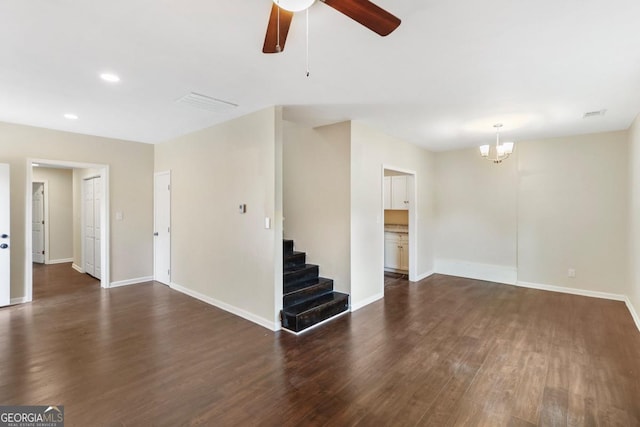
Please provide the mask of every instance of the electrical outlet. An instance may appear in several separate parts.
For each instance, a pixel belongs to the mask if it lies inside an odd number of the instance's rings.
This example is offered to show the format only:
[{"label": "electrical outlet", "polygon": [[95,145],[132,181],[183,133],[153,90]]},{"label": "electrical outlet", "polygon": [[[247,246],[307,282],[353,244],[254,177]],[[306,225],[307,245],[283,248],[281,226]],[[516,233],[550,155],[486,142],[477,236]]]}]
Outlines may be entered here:
[{"label": "electrical outlet", "polygon": [[577,277],[576,276],[576,270],[572,268],[569,268],[568,271],[568,277],[573,278]]}]

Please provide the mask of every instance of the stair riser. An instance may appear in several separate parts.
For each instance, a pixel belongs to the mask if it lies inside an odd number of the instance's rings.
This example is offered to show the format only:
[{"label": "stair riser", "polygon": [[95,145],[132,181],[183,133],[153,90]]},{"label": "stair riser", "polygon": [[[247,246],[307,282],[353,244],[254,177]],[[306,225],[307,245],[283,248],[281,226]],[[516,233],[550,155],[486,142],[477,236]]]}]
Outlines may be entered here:
[{"label": "stair riser", "polygon": [[284,263],[284,268],[296,266],[303,265],[306,263],[306,254],[304,253],[300,253],[298,254],[290,255],[285,258]]},{"label": "stair riser", "polygon": [[293,272],[284,274],[284,286],[286,287],[289,285],[302,281],[308,280],[319,277],[319,266],[311,266],[311,267],[303,269]]},{"label": "stair riser", "polygon": [[294,241],[292,240],[283,240],[283,252],[285,255],[288,254],[292,253],[294,250]]},{"label": "stair riser", "polygon": [[288,325],[287,327],[295,332],[299,332],[307,328],[347,310],[348,308],[348,299],[345,299],[323,306],[319,309],[304,313],[298,316],[289,316],[285,315],[286,318],[284,323]]},{"label": "stair riser", "polygon": [[333,281],[325,282],[297,291],[288,295],[283,296],[283,304],[285,308],[299,303],[322,295],[333,291]]}]

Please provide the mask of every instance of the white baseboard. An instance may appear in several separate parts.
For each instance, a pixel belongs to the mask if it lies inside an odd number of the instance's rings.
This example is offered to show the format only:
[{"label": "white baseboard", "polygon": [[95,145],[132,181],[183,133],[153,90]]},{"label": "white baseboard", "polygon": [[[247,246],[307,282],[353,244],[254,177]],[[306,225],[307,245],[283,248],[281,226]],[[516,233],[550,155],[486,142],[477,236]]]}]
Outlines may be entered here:
[{"label": "white baseboard", "polygon": [[146,277],[142,277],[124,280],[121,281],[111,282],[109,287],[112,288],[126,286],[143,283],[149,282],[153,280],[153,276],[144,276]]},{"label": "white baseboard", "polygon": [[517,282],[517,269],[514,267],[467,262],[454,260],[442,259],[435,259],[435,273],[474,279],[513,285]]},{"label": "white baseboard", "polygon": [[66,259],[60,259],[50,260],[45,263],[49,265],[52,264],[56,264],[69,263],[73,262],[73,258],[68,258]]},{"label": "white baseboard", "polygon": [[73,263],[72,266],[72,268],[80,273],[85,273],[84,269],[77,265],[78,264]]},{"label": "white baseboard", "polygon": [[170,287],[175,290],[184,294],[192,297],[211,305],[255,323],[272,331],[276,331],[280,329],[277,324],[277,322],[270,321],[240,308],[231,305],[193,290],[175,283],[171,282]]},{"label": "white baseboard", "polygon": [[626,301],[627,297],[625,295],[586,290],[581,289],[534,283],[529,282],[517,281],[514,285],[516,286],[534,289],[556,292],[577,295],[619,301]]},{"label": "white baseboard", "polygon": [[436,273],[433,271],[428,271],[428,272],[418,275],[416,279],[416,282],[427,278]]},{"label": "white baseboard", "polygon": [[[363,300],[356,303],[354,304],[352,301],[351,308],[351,312],[357,311],[365,306],[370,304],[383,298],[384,298],[384,292],[381,292]],[[352,295],[351,298],[353,297]]]},{"label": "white baseboard", "polygon": [[635,308],[628,297],[625,297],[625,302],[628,309],[629,310],[638,330],[640,331],[640,317],[635,309]]},{"label": "white baseboard", "polygon": [[14,305],[21,304],[28,302],[29,302],[27,297],[18,297],[16,298],[11,298],[10,301],[10,305]]}]

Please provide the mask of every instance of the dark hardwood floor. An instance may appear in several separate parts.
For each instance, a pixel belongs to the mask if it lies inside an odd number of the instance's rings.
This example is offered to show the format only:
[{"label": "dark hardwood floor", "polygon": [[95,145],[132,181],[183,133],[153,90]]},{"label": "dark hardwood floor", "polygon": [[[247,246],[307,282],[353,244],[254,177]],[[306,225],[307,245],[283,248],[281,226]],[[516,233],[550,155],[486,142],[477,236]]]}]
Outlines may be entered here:
[{"label": "dark hardwood floor", "polygon": [[415,284],[388,276],[384,299],[298,337],[284,332],[275,333],[153,282],[103,291],[95,281],[72,270],[69,264],[48,266],[37,271],[34,303],[0,309],[0,404],[64,404],[67,426],[144,426],[149,425],[282,426],[317,425],[340,426],[451,426],[640,426],[640,335],[623,303],[436,275]]}]

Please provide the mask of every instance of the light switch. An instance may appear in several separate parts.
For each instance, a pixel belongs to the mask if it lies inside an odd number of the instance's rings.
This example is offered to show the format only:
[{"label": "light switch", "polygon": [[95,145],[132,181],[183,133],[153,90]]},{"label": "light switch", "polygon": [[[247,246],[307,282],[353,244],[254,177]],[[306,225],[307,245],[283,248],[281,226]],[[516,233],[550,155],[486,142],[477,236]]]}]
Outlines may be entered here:
[{"label": "light switch", "polygon": [[246,204],[240,204],[238,210],[239,213],[242,214],[246,213]]},{"label": "light switch", "polygon": [[118,221],[122,221],[123,219],[123,212],[119,211],[118,210],[115,214],[115,219]]},{"label": "light switch", "polygon": [[271,218],[267,217],[265,217],[265,229],[270,229],[271,227]]}]

